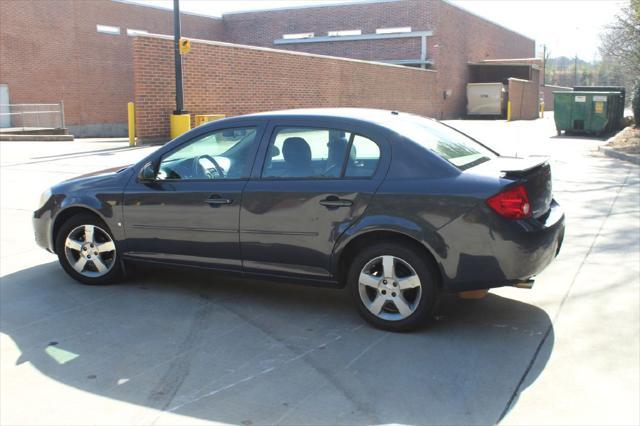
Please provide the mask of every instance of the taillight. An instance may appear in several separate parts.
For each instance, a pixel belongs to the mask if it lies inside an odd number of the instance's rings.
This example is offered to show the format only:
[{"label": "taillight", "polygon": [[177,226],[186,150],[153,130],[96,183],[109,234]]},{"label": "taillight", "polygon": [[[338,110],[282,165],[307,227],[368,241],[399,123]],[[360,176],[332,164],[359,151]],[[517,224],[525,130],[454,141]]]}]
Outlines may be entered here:
[{"label": "taillight", "polygon": [[486,202],[495,212],[504,217],[510,219],[523,219],[531,216],[531,208],[527,192],[523,184],[521,184],[505,190],[487,199]]}]

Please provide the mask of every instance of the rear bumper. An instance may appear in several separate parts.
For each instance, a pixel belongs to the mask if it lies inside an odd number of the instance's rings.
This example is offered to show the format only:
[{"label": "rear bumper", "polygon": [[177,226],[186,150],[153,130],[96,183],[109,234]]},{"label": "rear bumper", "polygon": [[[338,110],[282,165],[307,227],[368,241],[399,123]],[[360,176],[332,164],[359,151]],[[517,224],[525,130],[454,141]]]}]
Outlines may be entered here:
[{"label": "rear bumper", "polygon": [[560,206],[553,200],[549,211],[542,220],[538,219],[529,219],[518,224],[520,228],[509,235],[513,240],[507,239],[495,244],[496,254],[505,257],[511,253],[514,257],[511,262],[504,262],[504,272],[507,279],[520,281],[542,272],[553,260],[559,253],[564,239],[565,225],[565,216]]},{"label": "rear bumper", "polygon": [[455,278],[445,283],[445,290],[455,292],[460,291],[492,288],[513,285],[540,273],[552,262],[559,252],[563,242],[565,229],[565,216],[559,204],[553,199],[549,212],[542,217],[516,221],[499,218],[494,213],[494,220],[489,233],[490,237],[487,242],[482,253],[461,253]]}]

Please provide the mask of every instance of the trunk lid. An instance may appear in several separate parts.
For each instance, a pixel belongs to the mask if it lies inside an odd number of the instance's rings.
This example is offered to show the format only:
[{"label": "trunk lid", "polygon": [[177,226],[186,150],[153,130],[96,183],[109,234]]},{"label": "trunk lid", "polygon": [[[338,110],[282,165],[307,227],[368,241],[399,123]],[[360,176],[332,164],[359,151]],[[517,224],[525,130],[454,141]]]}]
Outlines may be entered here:
[{"label": "trunk lid", "polygon": [[476,173],[497,175],[507,179],[521,182],[524,184],[531,205],[533,217],[537,218],[545,214],[549,211],[552,199],[552,183],[550,166],[547,158],[543,157],[513,158],[515,157],[497,157],[468,170]]}]

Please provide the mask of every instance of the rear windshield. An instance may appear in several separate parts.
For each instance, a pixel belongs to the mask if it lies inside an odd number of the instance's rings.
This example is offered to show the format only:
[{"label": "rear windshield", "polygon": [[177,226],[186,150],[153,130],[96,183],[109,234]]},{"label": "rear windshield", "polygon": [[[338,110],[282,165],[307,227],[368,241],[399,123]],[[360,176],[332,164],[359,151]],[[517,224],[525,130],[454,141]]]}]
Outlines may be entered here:
[{"label": "rear windshield", "polygon": [[483,163],[495,157],[497,155],[477,142],[454,129],[435,121],[417,116],[409,116],[400,121],[396,122],[393,127],[395,131],[422,146],[432,151],[440,156],[460,169],[465,170],[476,165]]}]

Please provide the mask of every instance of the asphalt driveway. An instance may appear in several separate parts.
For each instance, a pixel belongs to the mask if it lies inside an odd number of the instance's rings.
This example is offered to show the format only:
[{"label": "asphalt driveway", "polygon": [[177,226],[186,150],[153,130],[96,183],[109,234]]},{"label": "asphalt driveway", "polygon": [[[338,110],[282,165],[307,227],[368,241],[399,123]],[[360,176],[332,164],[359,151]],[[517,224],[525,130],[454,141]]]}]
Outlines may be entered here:
[{"label": "asphalt driveway", "polygon": [[560,257],[538,277],[534,290],[497,289],[481,301],[445,297],[435,320],[417,333],[397,334],[379,331],[361,322],[344,291],[236,279],[207,272],[141,268],[131,280],[117,286],[87,287],[70,280],[58,265],[55,257],[34,246],[30,215],[41,191],[55,182],[95,170],[131,163],[155,148],[129,148],[123,142],[0,143],[0,424],[177,424],[230,423],[244,425],[271,424],[492,424],[639,424],[640,412],[640,167],[598,154],[596,139],[557,137],[550,117],[543,120],[506,123],[502,121],[454,121],[450,123],[506,154],[551,156],[555,193],[567,215],[567,233]]}]

